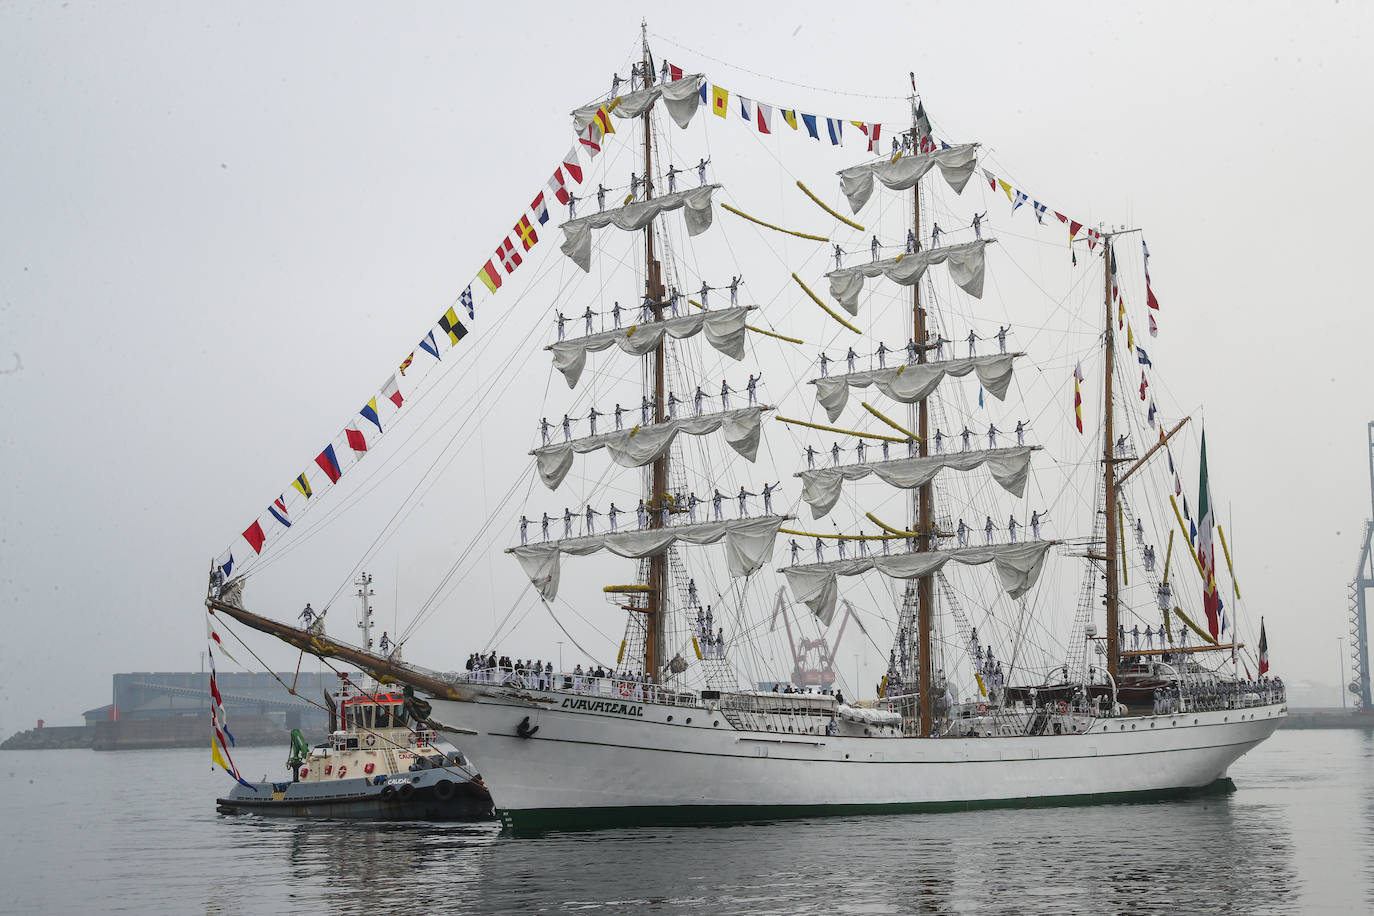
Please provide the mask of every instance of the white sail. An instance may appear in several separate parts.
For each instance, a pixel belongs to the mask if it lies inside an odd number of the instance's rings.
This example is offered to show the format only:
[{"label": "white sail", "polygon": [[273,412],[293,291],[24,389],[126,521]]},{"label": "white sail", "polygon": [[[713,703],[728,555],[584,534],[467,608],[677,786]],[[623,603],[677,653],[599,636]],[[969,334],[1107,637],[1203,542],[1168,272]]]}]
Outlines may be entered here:
[{"label": "white sail", "polygon": [[932,575],[951,560],[967,565],[994,564],[1003,588],[1011,598],[1017,598],[1029,591],[1039,577],[1045,554],[1053,542],[1041,540],[1015,544],[993,545],[944,551],[913,552],[889,556],[868,556],[851,559],[788,567],[783,570],[796,599],[806,604],[821,621],[828,625],[834,617],[837,595],[837,575],[852,576],[874,569],[893,578],[913,579]]},{"label": "white sail", "polygon": [[907,190],[913,188],[919,180],[933,168],[938,166],[946,182],[957,193],[961,193],[974,171],[977,144],[962,144],[945,149],[913,155],[904,155],[894,161],[885,160],[862,164],[840,171],[841,187],[849,202],[853,212],[857,213],[871,197],[875,177],[886,187],[893,190]]},{"label": "white sail", "polygon": [[654,461],[668,450],[679,432],[700,436],[722,430],[726,442],[740,455],[751,462],[755,460],[761,433],[761,415],[769,407],[755,406],[710,414],[668,419],[662,423],[642,426],[540,447],[534,451],[541,480],[551,489],[557,489],[572,466],[574,454],[583,454],[606,448],[612,460],[621,467],[641,467]]},{"label": "white sail", "polygon": [[684,208],[684,219],[689,237],[699,235],[712,225],[711,195],[721,185],[709,184],[700,187],[670,193],[564,222],[561,226],[565,236],[560,249],[585,272],[590,272],[591,231],[613,225],[623,230],[634,231],[645,228],[658,214]]},{"label": "white sail", "polygon": [[519,547],[512,549],[526,575],[546,601],[556,598],[560,576],[560,555],[584,556],[605,549],[621,557],[639,559],[661,553],[679,541],[696,545],[710,545],[724,540],[730,575],[737,577],[747,576],[761,568],[771,557],[778,530],[785,516],[770,515],[760,517],[682,525],[578,537]]},{"label": "white sail", "polygon": [[830,512],[838,501],[844,480],[858,480],[872,474],[892,486],[903,489],[914,489],[930,481],[944,468],[968,472],[986,463],[993,479],[1016,498],[1023,495],[1028,476],[1032,446],[1023,446],[980,451],[958,452],[946,454],[840,466],[802,472],[798,475],[803,479],[802,497],[811,507],[813,518],[819,518]]},{"label": "white sail", "polygon": [[621,119],[632,119],[640,116],[660,98],[664,99],[669,114],[678,127],[687,128],[700,105],[700,84],[704,74],[690,74],[678,80],[659,84],[622,95],[614,105],[608,103],[594,103],[579,108],[573,112],[575,129],[579,134],[591,123],[598,110],[609,106],[610,114]]},{"label": "white sail", "polygon": [[857,315],[859,295],[862,291],[865,277],[883,276],[903,286],[914,286],[932,264],[948,263],[951,278],[956,285],[976,298],[982,298],[985,266],[985,247],[992,239],[980,239],[972,242],[941,247],[928,248],[893,259],[886,259],[835,270],[826,274],[830,281],[830,293],[850,314]]},{"label": "white sail", "polygon": [[653,350],[665,334],[676,339],[688,338],[704,331],[706,339],[716,350],[739,361],[744,355],[745,325],[748,307],[740,306],[728,309],[697,312],[679,317],[602,332],[556,343],[550,346],[555,366],[565,377],[570,388],[577,385],[585,366],[587,353],[602,351],[614,346],[631,355],[640,356]]},{"label": "white sail", "polygon": [[1020,352],[979,357],[960,358],[926,363],[906,364],[893,368],[870,370],[813,379],[819,401],[832,422],[838,418],[849,400],[849,388],[876,387],[886,396],[902,403],[914,403],[928,396],[947,375],[962,377],[974,371],[985,390],[1000,401],[1004,399],[1012,376],[1013,360]]}]

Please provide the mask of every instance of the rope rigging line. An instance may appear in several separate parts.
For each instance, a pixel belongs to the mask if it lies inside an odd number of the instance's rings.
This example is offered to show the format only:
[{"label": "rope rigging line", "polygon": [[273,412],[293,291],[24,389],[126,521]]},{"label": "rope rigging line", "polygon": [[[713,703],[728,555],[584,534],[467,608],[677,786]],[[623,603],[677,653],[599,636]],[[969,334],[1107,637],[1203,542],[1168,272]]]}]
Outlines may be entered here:
[{"label": "rope rigging line", "polygon": [[796,185],[803,193],[826,212],[843,223],[861,232],[866,231],[865,227],[839,213],[821,200],[800,180],[796,180]]},{"label": "rope rigging line", "polygon": [[796,283],[805,291],[812,301],[839,323],[856,334],[862,334],[861,330],[842,317],[822,301],[801,279],[794,271],[791,276]]},{"label": "rope rigging line", "polygon": [[722,201],[719,206],[732,213],[758,225],[799,238],[820,242],[829,242],[828,237],[814,235],[784,228],[761,220],[742,211]]}]

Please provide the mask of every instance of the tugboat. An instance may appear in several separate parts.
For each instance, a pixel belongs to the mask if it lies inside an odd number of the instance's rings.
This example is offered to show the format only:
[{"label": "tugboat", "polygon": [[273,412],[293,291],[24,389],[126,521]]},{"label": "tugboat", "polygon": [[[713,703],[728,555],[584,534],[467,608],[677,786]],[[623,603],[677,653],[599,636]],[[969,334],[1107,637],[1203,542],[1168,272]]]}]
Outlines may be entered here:
[{"label": "tugboat", "polygon": [[[330,701],[331,733],[329,741],[311,749],[299,730],[292,730],[288,767],[292,772],[292,781],[237,784],[228,796],[216,799],[219,813],[382,820],[485,820],[494,818],[493,802],[484,782],[459,750],[441,743],[425,722],[427,704],[399,691],[384,692],[378,687],[350,697],[346,689]],[[339,713],[334,713],[337,698]]]}]

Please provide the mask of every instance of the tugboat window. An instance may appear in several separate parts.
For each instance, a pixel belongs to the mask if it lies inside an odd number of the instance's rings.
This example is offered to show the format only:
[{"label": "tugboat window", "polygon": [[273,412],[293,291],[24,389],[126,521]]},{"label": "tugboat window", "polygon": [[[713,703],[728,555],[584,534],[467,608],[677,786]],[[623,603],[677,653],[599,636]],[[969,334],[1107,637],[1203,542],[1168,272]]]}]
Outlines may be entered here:
[{"label": "tugboat window", "polygon": [[390,710],[391,706],[377,706],[375,713],[375,728],[392,728]]}]

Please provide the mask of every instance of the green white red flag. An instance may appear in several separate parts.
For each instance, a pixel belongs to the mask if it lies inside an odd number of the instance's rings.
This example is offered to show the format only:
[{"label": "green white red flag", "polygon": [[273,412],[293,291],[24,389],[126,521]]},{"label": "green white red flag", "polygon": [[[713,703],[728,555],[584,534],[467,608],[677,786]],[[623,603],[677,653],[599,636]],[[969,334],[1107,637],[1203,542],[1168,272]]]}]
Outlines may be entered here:
[{"label": "green white red flag", "polygon": [[1214,525],[1214,517],[1208,477],[1205,437],[1205,431],[1202,436],[1200,466],[1198,507],[1199,513],[1197,551],[1205,577],[1204,588],[1204,609],[1207,618],[1209,631],[1214,639],[1219,636],[1219,596],[1216,583],[1216,560],[1212,534]]}]

